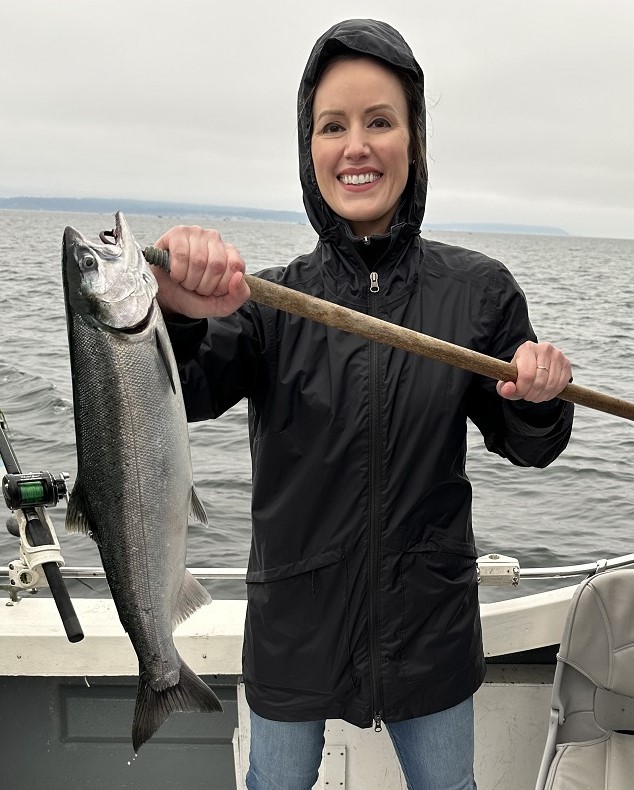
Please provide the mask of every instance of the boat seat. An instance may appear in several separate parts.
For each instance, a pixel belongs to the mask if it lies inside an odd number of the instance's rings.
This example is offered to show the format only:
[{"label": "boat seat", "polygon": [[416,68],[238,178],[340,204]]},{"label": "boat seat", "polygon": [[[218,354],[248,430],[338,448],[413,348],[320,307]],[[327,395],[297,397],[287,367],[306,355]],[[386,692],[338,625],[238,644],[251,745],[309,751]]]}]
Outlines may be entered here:
[{"label": "boat seat", "polygon": [[550,721],[546,744],[535,790],[625,790],[634,786],[634,567],[599,572],[580,584],[571,602],[558,654],[552,693]]}]

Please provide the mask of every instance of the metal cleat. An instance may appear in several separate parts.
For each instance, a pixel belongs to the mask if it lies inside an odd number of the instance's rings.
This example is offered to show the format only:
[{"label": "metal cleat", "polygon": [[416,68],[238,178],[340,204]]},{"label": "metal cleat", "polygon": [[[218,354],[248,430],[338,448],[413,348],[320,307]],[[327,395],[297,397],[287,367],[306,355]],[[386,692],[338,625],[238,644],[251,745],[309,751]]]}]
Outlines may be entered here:
[{"label": "metal cleat", "polygon": [[518,558],[516,558],[493,553],[477,558],[477,576],[478,584],[485,586],[518,586],[520,578],[520,564]]}]

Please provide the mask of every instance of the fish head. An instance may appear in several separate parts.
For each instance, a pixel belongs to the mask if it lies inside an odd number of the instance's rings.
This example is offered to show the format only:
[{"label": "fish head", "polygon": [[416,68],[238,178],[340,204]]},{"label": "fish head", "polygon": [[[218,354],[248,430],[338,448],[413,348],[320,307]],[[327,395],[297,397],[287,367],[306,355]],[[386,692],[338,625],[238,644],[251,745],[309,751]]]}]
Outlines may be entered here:
[{"label": "fish head", "polygon": [[68,308],[89,324],[111,331],[133,330],[143,324],[152,312],[158,284],[122,213],[115,214],[115,228],[110,235],[113,242],[93,243],[72,227],[65,228],[63,240],[63,259],[62,264],[65,296]]}]

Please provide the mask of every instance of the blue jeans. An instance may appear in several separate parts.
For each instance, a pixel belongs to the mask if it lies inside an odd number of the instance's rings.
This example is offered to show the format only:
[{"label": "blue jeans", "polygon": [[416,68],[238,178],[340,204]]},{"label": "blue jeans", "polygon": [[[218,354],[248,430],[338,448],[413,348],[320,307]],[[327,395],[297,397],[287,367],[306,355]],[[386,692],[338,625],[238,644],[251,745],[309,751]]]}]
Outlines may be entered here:
[{"label": "blue jeans", "polygon": [[[453,708],[431,715],[386,725],[407,782],[408,790],[476,790],[473,772],[474,740],[473,725],[473,699],[469,698]],[[246,778],[247,790],[310,790],[317,780],[324,742],[325,721],[291,722],[280,722],[264,719],[251,711],[251,736],[250,767]]]}]

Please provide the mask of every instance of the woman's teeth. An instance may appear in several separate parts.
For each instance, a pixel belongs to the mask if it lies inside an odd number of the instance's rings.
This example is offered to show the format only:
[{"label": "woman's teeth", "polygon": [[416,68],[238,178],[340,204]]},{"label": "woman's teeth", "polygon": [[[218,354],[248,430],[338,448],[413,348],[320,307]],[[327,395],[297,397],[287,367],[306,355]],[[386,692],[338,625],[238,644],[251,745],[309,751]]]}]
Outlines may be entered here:
[{"label": "woman's teeth", "polygon": [[365,173],[361,174],[343,174],[339,176],[339,180],[346,185],[356,185],[368,183],[378,180],[382,175],[379,173]]}]

